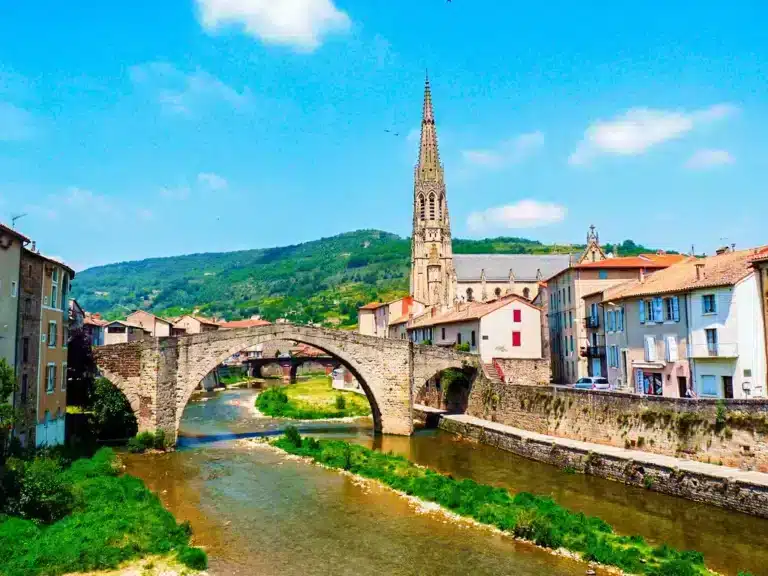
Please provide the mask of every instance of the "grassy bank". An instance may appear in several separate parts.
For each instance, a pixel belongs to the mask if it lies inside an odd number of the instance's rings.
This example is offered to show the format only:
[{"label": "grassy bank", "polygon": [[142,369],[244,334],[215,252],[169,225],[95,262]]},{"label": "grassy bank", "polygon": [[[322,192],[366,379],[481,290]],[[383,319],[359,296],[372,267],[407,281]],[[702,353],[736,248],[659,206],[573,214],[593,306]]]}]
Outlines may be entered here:
[{"label": "grassy bank", "polygon": [[617,567],[628,573],[658,576],[696,576],[713,574],[705,566],[702,554],[692,551],[678,551],[665,545],[652,546],[639,536],[624,536],[615,533],[610,525],[600,519],[569,511],[550,499],[526,493],[514,494],[505,489],[479,484],[469,479],[459,480],[416,465],[402,457],[375,451],[343,441],[304,439],[292,428],[272,444],[289,453],[306,457],[329,467],[343,470],[378,481],[394,489],[428,502],[434,502],[455,513],[494,527],[547,548],[556,549],[563,548],[579,554],[583,560]]},{"label": "grassy bank", "polygon": [[370,406],[365,396],[351,392],[339,391],[332,388],[330,377],[323,375],[311,377],[308,381],[282,387],[272,387],[259,394],[256,401],[256,406],[262,414],[273,417],[303,420],[311,420],[366,416],[371,414]]},{"label": "grassy bank", "polygon": [[54,575],[116,568],[124,562],[151,555],[170,557],[193,569],[204,569],[207,564],[206,552],[189,546],[191,532],[188,524],[179,524],[141,480],[120,473],[119,463],[111,449],[101,449],[93,458],[77,460],[67,469],[55,458],[37,458],[32,461],[9,461],[3,475],[2,498],[5,515],[0,517],[0,574],[7,576]]}]

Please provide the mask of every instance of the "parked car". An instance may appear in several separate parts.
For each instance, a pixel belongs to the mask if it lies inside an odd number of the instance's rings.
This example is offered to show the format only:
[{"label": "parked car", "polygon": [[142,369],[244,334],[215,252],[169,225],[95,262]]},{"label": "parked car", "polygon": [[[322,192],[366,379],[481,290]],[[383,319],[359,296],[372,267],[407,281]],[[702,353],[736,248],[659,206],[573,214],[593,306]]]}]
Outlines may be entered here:
[{"label": "parked car", "polygon": [[608,379],[604,377],[582,377],[573,386],[574,388],[579,389],[604,390],[610,390],[611,388]]}]

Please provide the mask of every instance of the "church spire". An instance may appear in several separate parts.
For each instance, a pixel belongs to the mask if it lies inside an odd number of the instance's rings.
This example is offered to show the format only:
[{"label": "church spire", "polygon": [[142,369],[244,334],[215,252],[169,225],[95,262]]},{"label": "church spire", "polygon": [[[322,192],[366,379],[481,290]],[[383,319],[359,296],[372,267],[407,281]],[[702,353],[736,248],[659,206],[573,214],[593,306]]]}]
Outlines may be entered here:
[{"label": "church spire", "polygon": [[431,89],[428,74],[427,75],[425,85],[425,89],[421,130],[421,134],[418,170],[422,178],[426,180],[441,180],[441,171],[434,113],[432,102]]}]

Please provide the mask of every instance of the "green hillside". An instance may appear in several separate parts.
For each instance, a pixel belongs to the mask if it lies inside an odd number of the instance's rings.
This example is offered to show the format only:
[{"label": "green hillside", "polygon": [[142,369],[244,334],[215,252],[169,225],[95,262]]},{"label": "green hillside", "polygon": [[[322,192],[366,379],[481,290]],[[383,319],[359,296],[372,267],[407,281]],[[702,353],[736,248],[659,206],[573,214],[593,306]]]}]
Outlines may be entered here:
[{"label": "green hillside", "polygon": [[[87,311],[101,313],[110,318],[124,317],[129,310],[143,308],[158,314],[173,316],[197,310],[202,315],[238,319],[258,314],[269,320],[284,317],[298,323],[316,322],[332,326],[350,327],[357,323],[357,307],[370,301],[393,299],[407,293],[410,257],[410,239],[375,230],[361,230],[292,246],[223,253],[207,253],[120,263],[88,269],[78,274],[73,285],[73,295]],[[539,242],[520,238],[497,238],[481,240],[453,240],[454,253],[563,253],[584,249],[583,245],[545,245]],[[652,251],[626,240],[618,249],[622,256]],[[613,246],[605,245],[607,251],[614,250]]]}]

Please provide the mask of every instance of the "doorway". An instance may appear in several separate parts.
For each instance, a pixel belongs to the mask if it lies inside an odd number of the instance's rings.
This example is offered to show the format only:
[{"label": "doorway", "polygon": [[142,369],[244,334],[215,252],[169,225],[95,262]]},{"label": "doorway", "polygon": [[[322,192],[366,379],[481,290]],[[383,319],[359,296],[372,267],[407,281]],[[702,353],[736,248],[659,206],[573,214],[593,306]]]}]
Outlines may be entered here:
[{"label": "doorway", "polygon": [[600,358],[594,358],[592,359],[591,374],[592,376],[599,377],[603,376],[601,373],[601,362]]},{"label": "doorway", "polygon": [[722,379],[723,383],[724,397],[727,399],[734,399],[733,386],[733,378],[730,376],[723,376]]},{"label": "doorway", "polygon": [[687,397],[687,377],[683,376],[677,376],[679,392],[679,398],[683,398]]}]

